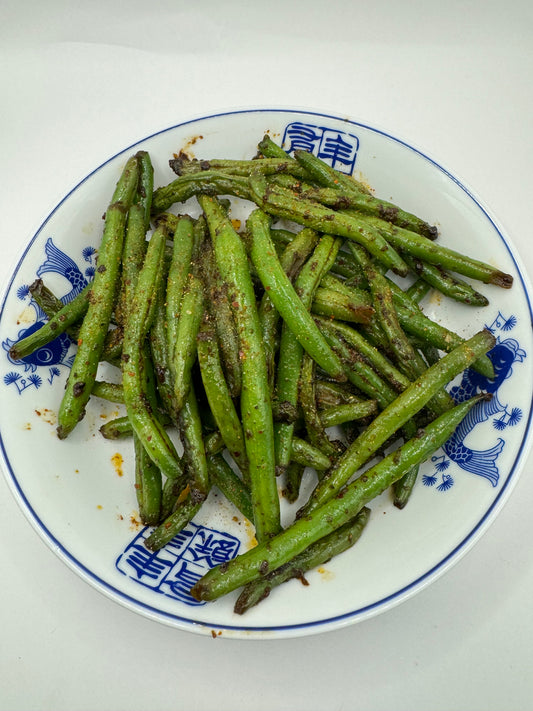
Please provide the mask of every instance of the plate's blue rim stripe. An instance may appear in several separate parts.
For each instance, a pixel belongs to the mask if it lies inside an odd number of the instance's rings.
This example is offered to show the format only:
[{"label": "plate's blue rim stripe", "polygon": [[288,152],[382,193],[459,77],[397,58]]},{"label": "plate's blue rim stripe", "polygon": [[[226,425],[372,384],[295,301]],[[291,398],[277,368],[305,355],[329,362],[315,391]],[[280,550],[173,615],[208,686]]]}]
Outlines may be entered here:
[{"label": "plate's blue rim stripe", "polygon": [[[493,503],[474,527],[455,547],[450,553],[422,575],[393,593],[371,604],[340,615],[304,623],[273,626],[224,625],[216,622],[200,621],[166,612],[144,603],[117,589],[96,575],[72,555],[48,529],[40,519],[24,493],[11,467],[4,444],[3,436],[0,431],[0,445],[5,465],[11,476],[11,481],[24,505],[44,537],[56,547],[55,552],[70,562],[73,567],[81,571],[88,579],[93,580],[97,589],[110,592],[131,604],[132,608],[145,611],[156,617],[161,617],[188,625],[192,628],[209,628],[239,632],[278,632],[326,627],[341,621],[353,621],[382,606],[402,598],[409,592],[413,592],[436,573],[444,569],[449,561],[474,538],[478,531],[486,524],[492,513],[499,505],[511,482],[517,465],[521,459],[529,434],[533,412],[533,405],[529,411],[526,430],[516,457],[507,477]],[[383,130],[346,118],[310,110],[283,108],[252,108],[217,113],[188,120],[150,134],[118,152],[100,165],[79,182],[56,206],[45,219],[24,251],[6,288],[0,312],[1,320],[12,284],[29,249],[54,214],[69,197],[74,192],[93,175],[114,159],[153,137],[193,123],[229,115],[251,113],[280,113],[310,115],[343,122],[381,135],[411,150],[429,162],[448,177],[470,197],[489,221],[505,246],[521,280],[532,321],[532,309],[528,291],[521,270],[507,241],[494,221],[480,202],[456,177],[420,150]]]}]

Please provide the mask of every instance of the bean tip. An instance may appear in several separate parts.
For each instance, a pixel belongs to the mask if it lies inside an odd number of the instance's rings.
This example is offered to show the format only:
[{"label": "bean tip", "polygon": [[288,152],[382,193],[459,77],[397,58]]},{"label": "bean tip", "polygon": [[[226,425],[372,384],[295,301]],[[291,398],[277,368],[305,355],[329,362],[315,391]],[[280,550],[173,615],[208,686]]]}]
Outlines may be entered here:
[{"label": "bean tip", "polygon": [[490,283],[505,289],[510,289],[513,284],[513,276],[509,274],[499,271],[495,271],[491,276]]}]

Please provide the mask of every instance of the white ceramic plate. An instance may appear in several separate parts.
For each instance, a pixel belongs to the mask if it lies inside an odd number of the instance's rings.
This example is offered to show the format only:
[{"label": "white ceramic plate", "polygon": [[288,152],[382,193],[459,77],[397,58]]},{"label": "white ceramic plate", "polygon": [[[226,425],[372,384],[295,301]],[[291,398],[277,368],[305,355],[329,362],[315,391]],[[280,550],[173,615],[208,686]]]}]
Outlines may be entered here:
[{"label": "white ceramic plate", "polygon": [[[0,411],[0,434],[5,473],[12,491],[31,523],[54,552],[90,584],[119,603],[150,618],[185,630],[232,637],[279,638],[322,632],[379,614],[425,587],[466,552],[497,514],[516,481],[529,444],[533,369],[528,364],[532,354],[531,309],[526,280],[510,241],[470,190],[427,155],[383,131],[346,119],[306,111],[259,109],[215,115],[187,122],[150,136],[113,157],[76,186],[48,216],[27,247],[5,292],[0,321],[2,407]],[[495,351],[498,374],[491,406],[480,409],[474,428],[459,432],[467,456],[462,464],[443,451],[425,464],[412,499],[403,512],[392,507],[388,493],[373,502],[371,521],[357,546],[308,575],[309,587],[295,580],[274,591],[270,598],[241,617],[233,613],[235,593],[214,603],[198,604],[188,596],[188,588],[208,567],[248,548],[254,533],[220,497],[213,494],[195,522],[157,556],[149,556],[141,541],[146,532],[139,524],[132,480],[132,448],[129,442],[105,442],[98,432],[99,425],[118,413],[119,407],[94,400],[84,420],[66,441],[56,439],[55,420],[73,348],[66,338],[42,349],[22,363],[8,360],[9,345],[43,318],[28,294],[27,287],[39,274],[60,297],[77,292],[91,275],[101,234],[101,218],[126,158],[139,148],[149,150],[154,164],[156,187],[174,178],[167,161],[183,147],[198,158],[254,156],[258,142],[267,131],[288,149],[298,146],[314,151],[343,170],[363,177],[379,196],[392,201],[438,225],[443,243],[493,264],[515,276],[511,291],[481,285],[491,304],[476,310],[437,298],[424,304],[427,313],[467,337],[487,325],[498,339]],[[462,383],[469,393],[488,384],[472,377]],[[284,506],[284,521],[290,521],[296,507]]]}]

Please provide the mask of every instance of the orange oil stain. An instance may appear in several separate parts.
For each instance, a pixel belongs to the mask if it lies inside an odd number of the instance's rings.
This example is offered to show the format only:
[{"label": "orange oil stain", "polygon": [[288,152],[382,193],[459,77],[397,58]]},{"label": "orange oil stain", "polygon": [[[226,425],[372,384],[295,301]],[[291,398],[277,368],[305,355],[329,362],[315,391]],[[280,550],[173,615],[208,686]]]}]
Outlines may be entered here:
[{"label": "orange oil stain", "polygon": [[114,467],[116,474],[121,477],[123,476],[123,466],[124,460],[121,454],[117,452],[111,457],[111,461]]}]

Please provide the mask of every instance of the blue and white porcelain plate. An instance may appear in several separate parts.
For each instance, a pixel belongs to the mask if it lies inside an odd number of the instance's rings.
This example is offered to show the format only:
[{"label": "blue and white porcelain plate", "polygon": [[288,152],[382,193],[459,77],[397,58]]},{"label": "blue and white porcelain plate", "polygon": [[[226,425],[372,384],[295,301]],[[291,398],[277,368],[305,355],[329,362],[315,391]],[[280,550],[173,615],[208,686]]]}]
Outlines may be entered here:
[{"label": "blue and white porcelain plate", "polygon": [[[0,322],[1,447],[6,478],[25,515],[52,550],[87,582],[119,603],[150,618],[188,631],[244,638],[277,638],[317,633],[350,624],[388,610],[432,582],[469,549],[495,517],[514,486],[529,447],[533,374],[532,315],[528,284],[520,260],[500,226],[473,193],[431,157],[386,132],[355,121],[307,111],[258,109],[214,115],[186,122],[157,133],[116,154],[77,185],[48,216],[23,253],[5,293]],[[266,131],[290,151],[300,147],[311,150],[337,168],[361,178],[379,195],[439,226],[441,242],[497,266],[515,277],[512,290],[481,286],[490,306],[475,309],[438,298],[425,300],[424,311],[466,337],[487,326],[498,339],[492,354],[497,377],[492,383],[469,371],[453,384],[457,400],[485,388],[495,396],[463,423],[451,441],[424,465],[413,497],[404,511],[393,508],[388,492],[372,503],[372,518],[360,541],[354,547],[307,576],[308,587],[295,580],[275,590],[268,599],[242,616],[233,614],[234,594],[213,603],[199,604],[187,594],[192,584],[211,566],[231,558],[252,545],[253,531],[215,491],[198,517],[159,554],[150,554],[142,543],[148,531],[139,524],[133,484],[133,453],[130,441],[106,442],[99,433],[99,425],[120,413],[120,407],[95,399],[89,406],[86,418],[66,441],[59,441],[55,433],[56,416],[75,347],[65,335],[22,361],[11,362],[8,353],[11,344],[42,324],[44,317],[27,288],[39,276],[64,302],[75,296],[92,277],[102,228],[101,218],[126,158],[138,149],[149,150],[154,164],[156,187],[174,178],[167,160],[183,149],[199,158],[251,158]],[[290,521],[298,505],[284,505],[283,520]]]}]

